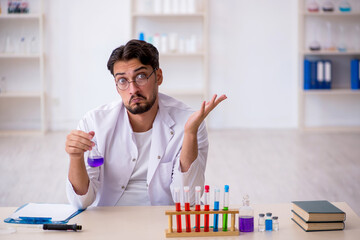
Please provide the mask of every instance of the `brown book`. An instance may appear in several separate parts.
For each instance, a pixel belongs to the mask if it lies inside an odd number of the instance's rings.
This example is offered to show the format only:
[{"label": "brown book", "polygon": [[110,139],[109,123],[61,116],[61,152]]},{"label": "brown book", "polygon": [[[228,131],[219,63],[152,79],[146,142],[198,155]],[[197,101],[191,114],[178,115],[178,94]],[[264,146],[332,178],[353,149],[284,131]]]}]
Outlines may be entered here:
[{"label": "brown book", "polygon": [[339,230],[343,230],[345,227],[345,223],[343,222],[307,222],[299,216],[293,211],[293,215],[292,220],[297,224],[305,231],[307,232],[312,231],[324,231]]},{"label": "brown book", "polygon": [[293,211],[299,216],[306,222],[338,222],[345,221],[346,216],[345,212],[344,212],[329,202],[324,200],[319,201],[293,201]]}]

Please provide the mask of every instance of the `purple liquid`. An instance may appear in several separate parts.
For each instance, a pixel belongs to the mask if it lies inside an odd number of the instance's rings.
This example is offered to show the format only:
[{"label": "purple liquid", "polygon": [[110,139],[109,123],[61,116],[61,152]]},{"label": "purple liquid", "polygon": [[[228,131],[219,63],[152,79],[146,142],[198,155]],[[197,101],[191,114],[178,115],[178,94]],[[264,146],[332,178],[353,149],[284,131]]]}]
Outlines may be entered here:
[{"label": "purple liquid", "polygon": [[88,157],[88,160],[87,160],[90,167],[96,167],[101,166],[104,162],[104,158],[100,156],[95,156],[97,157]]},{"label": "purple liquid", "polygon": [[254,230],[254,217],[250,216],[241,216],[243,217],[239,217],[239,228],[240,232],[253,232]]}]

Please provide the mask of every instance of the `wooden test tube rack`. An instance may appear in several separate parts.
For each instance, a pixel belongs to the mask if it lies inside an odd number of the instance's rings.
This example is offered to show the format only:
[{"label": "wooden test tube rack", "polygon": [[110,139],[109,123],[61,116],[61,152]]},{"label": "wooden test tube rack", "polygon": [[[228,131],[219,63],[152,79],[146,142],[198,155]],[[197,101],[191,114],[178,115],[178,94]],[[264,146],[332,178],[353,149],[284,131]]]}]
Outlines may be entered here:
[{"label": "wooden test tube rack", "polygon": [[[191,211],[183,211],[169,210],[165,211],[165,215],[168,215],[168,229],[164,230],[167,238],[178,237],[195,237],[216,236],[235,236],[239,235],[239,230],[235,226],[235,217],[240,211],[236,209],[222,210],[196,211],[192,209]],[[186,229],[182,229],[181,233],[177,233],[177,229],[173,229],[173,216],[176,215],[192,215],[192,214],[196,215],[201,214],[201,215],[208,214],[212,216],[214,214],[220,214],[219,219],[221,218],[221,214],[226,214],[231,215],[231,225],[226,232],[222,230],[222,226],[219,225],[218,232],[213,232],[213,228],[209,228],[209,232],[204,232],[204,228],[200,228],[200,232],[195,232],[195,229],[191,229],[191,232],[186,232]]]}]

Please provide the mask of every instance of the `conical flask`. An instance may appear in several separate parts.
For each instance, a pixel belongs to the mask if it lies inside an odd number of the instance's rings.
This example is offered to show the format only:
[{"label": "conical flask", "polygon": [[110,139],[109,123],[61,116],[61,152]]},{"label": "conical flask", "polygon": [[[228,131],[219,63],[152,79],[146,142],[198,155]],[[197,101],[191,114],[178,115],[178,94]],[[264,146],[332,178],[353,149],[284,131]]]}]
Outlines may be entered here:
[{"label": "conical flask", "polygon": [[87,161],[89,166],[92,167],[98,167],[104,164],[104,158],[99,151],[98,148],[97,144],[95,140],[92,141],[96,144],[95,145],[89,153]]}]

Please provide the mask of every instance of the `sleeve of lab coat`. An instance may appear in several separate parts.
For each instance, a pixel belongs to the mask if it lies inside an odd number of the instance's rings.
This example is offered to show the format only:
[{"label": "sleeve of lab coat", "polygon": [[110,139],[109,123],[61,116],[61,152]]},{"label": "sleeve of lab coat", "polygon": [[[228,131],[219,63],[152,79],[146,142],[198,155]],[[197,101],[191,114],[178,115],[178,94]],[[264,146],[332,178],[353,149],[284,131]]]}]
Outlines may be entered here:
[{"label": "sleeve of lab coat", "polygon": [[[90,180],[89,185],[88,192],[84,195],[80,195],[76,194],[70,181],[67,178],[66,189],[67,197],[71,205],[75,206],[79,209],[84,209],[93,204],[96,199],[100,186],[100,171],[101,167],[93,168],[92,168],[88,165],[86,160],[88,155],[88,151],[84,153],[84,159],[88,175]],[[83,118],[80,122],[77,129],[82,131],[87,132],[91,131],[87,122],[86,118]]]},{"label": "sleeve of lab coat", "polygon": [[[185,186],[190,186],[190,204],[193,205],[195,204],[195,186],[201,186],[203,191],[203,187],[205,183],[205,172],[207,159],[208,149],[208,144],[209,146],[207,132],[205,123],[203,122],[200,126],[198,132],[198,139],[197,137],[198,145],[198,156],[194,162],[191,165],[187,172],[181,172],[180,163],[180,155],[181,151],[177,154],[173,172],[173,178],[170,187],[172,194],[174,200],[174,193],[173,188],[177,186],[181,189]],[[180,191],[181,193],[184,191]]]}]

